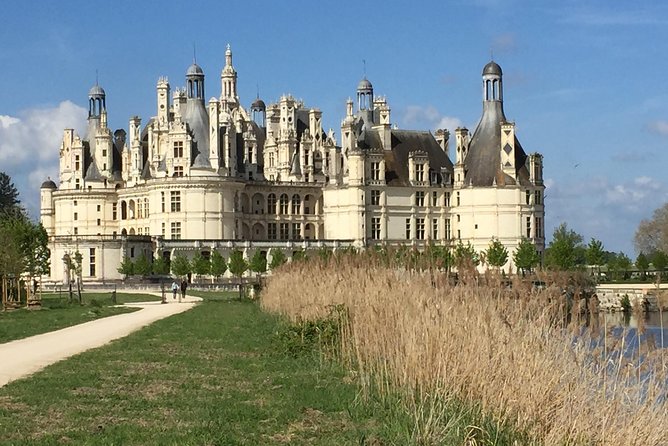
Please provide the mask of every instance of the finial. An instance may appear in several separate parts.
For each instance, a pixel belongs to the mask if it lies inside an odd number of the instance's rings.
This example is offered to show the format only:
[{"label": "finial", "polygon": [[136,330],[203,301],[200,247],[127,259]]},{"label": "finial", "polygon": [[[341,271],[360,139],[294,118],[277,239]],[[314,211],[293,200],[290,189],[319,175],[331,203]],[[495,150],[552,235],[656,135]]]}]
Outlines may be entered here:
[{"label": "finial", "polygon": [[493,49],[491,47],[490,49],[490,55],[491,61],[494,61]]},{"label": "finial", "polygon": [[362,60],[363,64],[363,73],[365,79],[366,77],[366,63],[365,59]]},{"label": "finial", "polygon": [[256,83],[256,98],[259,99],[259,83]]},{"label": "finial", "polygon": [[98,86],[98,69],[96,69],[96,72],[95,85]]},{"label": "finial", "polygon": [[196,64],[196,45],[194,41],[193,44],[193,64]]},{"label": "finial", "polygon": [[230,43],[227,43],[226,48],[227,51],[230,51],[231,50],[231,46]]}]

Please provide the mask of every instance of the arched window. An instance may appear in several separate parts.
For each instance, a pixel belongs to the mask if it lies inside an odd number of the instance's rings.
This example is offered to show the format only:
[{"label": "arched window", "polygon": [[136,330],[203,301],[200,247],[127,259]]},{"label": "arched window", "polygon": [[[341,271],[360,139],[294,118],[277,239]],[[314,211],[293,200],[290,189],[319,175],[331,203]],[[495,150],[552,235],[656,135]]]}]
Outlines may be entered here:
[{"label": "arched window", "polygon": [[279,207],[280,205],[280,214],[284,214],[282,215],[288,214],[288,195],[286,194],[282,194],[281,193]]},{"label": "arched window", "polygon": [[272,193],[268,195],[267,200],[267,213],[270,214],[276,214],[276,202],[277,204],[276,198],[276,194]]},{"label": "arched window", "polygon": [[292,214],[297,215],[301,213],[301,199],[299,195],[295,193],[292,197]]},{"label": "arched window", "polygon": [[122,220],[126,220],[127,218],[127,204],[125,200],[121,201],[121,218]]}]

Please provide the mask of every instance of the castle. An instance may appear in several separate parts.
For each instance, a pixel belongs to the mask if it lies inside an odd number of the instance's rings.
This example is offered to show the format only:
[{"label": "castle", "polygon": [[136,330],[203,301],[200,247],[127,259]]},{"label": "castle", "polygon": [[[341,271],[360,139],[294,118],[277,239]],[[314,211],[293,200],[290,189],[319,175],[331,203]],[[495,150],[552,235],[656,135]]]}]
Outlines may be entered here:
[{"label": "castle", "polygon": [[486,249],[492,238],[498,239],[511,253],[523,237],[531,240],[541,254],[544,248],[544,221],[542,155],[525,153],[515,134],[515,126],[504,115],[502,69],[492,60],[482,71],[483,117],[472,134],[465,128],[454,129],[454,143],[448,130],[427,131],[399,129],[392,125],[390,108],[385,98],[375,96],[371,82],[364,77],[356,89],[356,103],[348,99],[339,142],[333,131],[324,131],[321,112],[290,96],[282,96],[277,103],[268,105],[258,98],[246,110],[237,93],[237,74],[228,44],[222,71],[220,96],[206,101],[204,72],[195,62],[186,70],[185,87],[172,90],[167,78],[159,78],[156,88],[157,114],[142,126],[141,117],[130,117],[128,131],[108,129],[105,91],[97,84],[89,92],[88,130],[83,138],[66,128],[60,148],[59,185],[48,179],[41,185],[41,221],[49,236],[52,281],[70,280],[66,257],[77,251],[82,255],[83,281],[101,281],[121,278],[117,268],[124,257],[170,258],[178,251],[190,257],[197,251],[207,258],[214,249],[226,255],[233,249],[241,249],[249,257],[258,249],[271,256],[272,250],[284,249],[288,257],[297,249],[406,244],[421,249],[429,243],[452,246],[460,241],[472,244],[477,251]]}]

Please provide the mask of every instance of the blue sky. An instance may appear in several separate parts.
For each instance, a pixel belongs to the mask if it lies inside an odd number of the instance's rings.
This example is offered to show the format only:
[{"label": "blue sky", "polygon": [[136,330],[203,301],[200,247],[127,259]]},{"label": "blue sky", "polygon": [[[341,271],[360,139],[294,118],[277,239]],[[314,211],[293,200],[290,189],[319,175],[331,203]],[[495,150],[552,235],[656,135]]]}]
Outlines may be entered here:
[{"label": "blue sky", "polygon": [[197,61],[206,72],[206,97],[219,96],[225,45],[232,44],[241,100],[248,106],[258,93],[268,103],[288,92],[323,111],[325,125],[338,131],[348,99],[365,71],[377,94],[388,96],[394,122],[403,128],[426,129],[464,125],[473,130],[481,112],[480,74],[492,55],[504,70],[505,115],[517,123],[517,134],[526,151],[545,155],[547,234],[563,221],[586,238],[599,237],[608,249],[634,255],[632,240],[637,224],[668,200],[667,160],[668,126],[668,59],[664,54],[668,35],[668,3],[656,1],[615,2],[603,1],[476,0],[407,2],[322,1],[210,2],[105,2],[88,0],[12,2],[4,6],[0,42],[0,169],[12,176],[30,213],[38,215],[39,185],[48,176],[57,178],[58,149],[63,127],[84,128],[88,92],[99,72],[99,83],[106,89],[110,128],[126,128],[129,117],[139,114],[145,123],[155,112],[155,84],[159,76],[168,76],[173,89],[184,84],[184,74],[196,49]]}]

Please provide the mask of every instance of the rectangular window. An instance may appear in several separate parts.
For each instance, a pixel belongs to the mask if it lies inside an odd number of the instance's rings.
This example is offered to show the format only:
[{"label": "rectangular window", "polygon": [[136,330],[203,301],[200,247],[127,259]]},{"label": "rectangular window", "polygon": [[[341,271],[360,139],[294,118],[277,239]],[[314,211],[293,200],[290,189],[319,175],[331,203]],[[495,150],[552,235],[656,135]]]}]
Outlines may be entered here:
[{"label": "rectangular window", "polygon": [[137,235],[143,235],[143,228],[139,227],[138,227],[137,231]]},{"label": "rectangular window", "polygon": [[530,205],[530,201],[531,197],[532,194],[530,190],[526,190],[525,193],[525,199],[526,205]]},{"label": "rectangular window", "polygon": [[95,276],[96,274],[95,263],[96,265],[96,252],[95,248],[90,248],[89,251],[89,275],[91,276]]},{"label": "rectangular window", "polygon": [[450,199],[451,193],[449,192],[445,192],[445,197],[444,195],[445,201],[444,205],[447,207],[450,207]]},{"label": "rectangular window", "polygon": [[102,151],[102,156],[107,156],[107,151],[108,150],[104,149]]},{"label": "rectangular window", "polygon": [[420,240],[424,240],[425,238],[425,219],[423,218],[417,218],[416,221],[416,238]]},{"label": "rectangular window", "polygon": [[380,190],[371,190],[371,205],[376,206],[380,205]]},{"label": "rectangular window", "polygon": [[98,218],[97,221],[97,226],[101,226],[101,219]]},{"label": "rectangular window", "polygon": [[457,221],[458,223],[461,222],[460,214],[457,214]]},{"label": "rectangular window", "polygon": [[171,222],[171,239],[181,239],[181,223],[179,222]]},{"label": "rectangular window", "polygon": [[411,219],[409,218],[408,217],[405,221],[405,235],[407,240],[411,239]]},{"label": "rectangular window", "polygon": [[461,202],[460,201],[460,192],[457,192],[456,195],[456,205],[459,206],[460,206]]},{"label": "rectangular window", "polygon": [[438,232],[439,227],[439,223],[438,219],[433,219],[432,222],[432,232],[431,236],[432,240],[438,240],[439,233]]},{"label": "rectangular window", "polygon": [[78,214],[76,211],[74,214],[74,218],[73,218],[75,221],[78,220]]},{"label": "rectangular window", "polygon": [[78,201],[76,200],[73,201],[73,206],[77,206],[78,205]]},{"label": "rectangular window", "polygon": [[529,238],[531,237],[531,217],[526,217],[526,237]]},{"label": "rectangular window", "polygon": [[437,191],[433,191],[432,194],[432,201],[431,205],[434,207],[438,206],[438,193]]},{"label": "rectangular window", "polygon": [[542,218],[540,217],[536,217],[535,220],[535,226],[536,236],[537,238],[541,238],[543,237],[543,233]]},{"label": "rectangular window", "polygon": [[174,172],[173,176],[176,177],[183,177],[184,175],[184,171],[183,166],[175,166],[174,168]]},{"label": "rectangular window", "polygon": [[165,211],[165,192],[161,192],[161,209],[164,214]]},{"label": "rectangular window", "polygon": [[449,218],[448,217],[445,221],[445,236],[446,240],[450,240],[451,238],[451,223]]},{"label": "rectangular window", "polygon": [[73,229],[73,233],[74,235],[78,235],[78,227],[74,227]]},{"label": "rectangular window", "polygon": [[180,191],[171,191],[170,193],[171,207],[171,212],[180,212],[181,210],[181,200]]},{"label": "rectangular window", "polygon": [[173,146],[174,150],[174,158],[179,158],[183,157],[183,141],[175,141]]},{"label": "rectangular window", "polygon": [[280,234],[279,232],[279,237],[281,240],[285,240],[289,239],[289,224],[287,223],[281,223],[279,224],[279,228]]},{"label": "rectangular window", "polygon": [[381,224],[380,217],[373,217],[371,220],[371,238],[374,240],[380,240],[381,236]]},{"label": "rectangular window", "polygon": [[112,220],[117,220],[117,203],[112,203]]},{"label": "rectangular window", "polygon": [[80,168],[80,159],[79,155],[76,155],[75,158],[75,169],[77,172]]},{"label": "rectangular window", "polygon": [[295,240],[300,240],[301,238],[301,224],[299,223],[292,223],[292,238]]},{"label": "rectangular window", "polygon": [[277,224],[275,223],[269,223],[268,226],[268,238],[269,240],[273,240],[277,239]]},{"label": "rectangular window", "polygon": [[534,203],[535,205],[539,205],[542,204],[541,190],[536,190],[534,193]]},{"label": "rectangular window", "polygon": [[460,239],[461,239],[461,230],[458,229],[457,232],[457,238]]},{"label": "rectangular window", "polygon": [[101,211],[101,206],[99,205],[98,204],[96,208],[98,213],[99,212]]},{"label": "rectangular window", "polygon": [[415,205],[419,207],[423,207],[424,205],[425,194],[424,191],[417,191],[415,195]]},{"label": "rectangular window", "polygon": [[415,166],[415,178],[417,182],[423,182],[424,180],[424,164],[420,163],[416,163]]},{"label": "rectangular window", "polygon": [[80,181],[81,180],[77,179],[75,181],[75,189],[79,189],[80,187]]},{"label": "rectangular window", "polygon": [[165,237],[166,233],[166,226],[165,222],[162,222],[161,225],[161,234],[163,238]]},{"label": "rectangular window", "polygon": [[371,176],[372,180],[380,180],[380,162],[372,162],[371,165]]}]

